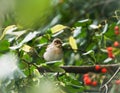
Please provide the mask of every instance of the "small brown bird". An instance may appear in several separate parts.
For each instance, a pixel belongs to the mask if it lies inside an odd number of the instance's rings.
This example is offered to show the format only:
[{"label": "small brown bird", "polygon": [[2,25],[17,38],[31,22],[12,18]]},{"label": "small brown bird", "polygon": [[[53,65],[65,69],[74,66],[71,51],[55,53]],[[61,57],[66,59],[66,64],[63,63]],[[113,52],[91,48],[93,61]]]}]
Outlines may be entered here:
[{"label": "small brown bird", "polygon": [[62,43],[61,39],[57,38],[53,40],[51,44],[49,44],[46,50],[46,51],[43,56],[46,61],[54,61],[62,59],[63,56]]}]

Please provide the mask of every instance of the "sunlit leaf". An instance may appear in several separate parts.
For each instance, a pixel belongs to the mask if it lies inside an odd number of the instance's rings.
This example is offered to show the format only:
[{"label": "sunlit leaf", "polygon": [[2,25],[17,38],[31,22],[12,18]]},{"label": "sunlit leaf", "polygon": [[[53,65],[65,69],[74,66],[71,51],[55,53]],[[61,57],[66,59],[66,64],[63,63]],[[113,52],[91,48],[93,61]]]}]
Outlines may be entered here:
[{"label": "sunlit leaf", "polygon": [[104,63],[108,63],[112,61],[114,59],[110,58],[108,58],[103,61]]},{"label": "sunlit leaf", "polygon": [[83,55],[87,55],[94,52],[95,51],[91,50],[85,53],[83,53]]},{"label": "sunlit leaf", "polygon": [[34,38],[36,37],[36,35],[40,32],[35,31],[34,32],[30,32],[18,45],[11,46],[10,49],[15,50],[21,47],[22,47],[23,44],[28,42]]},{"label": "sunlit leaf", "polygon": [[59,24],[57,25],[55,25],[55,26],[51,28],[52,33],[55,33],[67,28],[69,27]]},{"label": "sunlit leaf", "polygon": [[63,64],[63,62],[59,61],[49,61],[51,62],[46,62],[46,65],[53,65],[51,66],[55,65],[53,66],[59,66]]},{"label": "sunlit leaf", "polygon": [[108,24],[105,24],[105,26],[103,30],[102,34],[106,33],[108,29]]},{"label": "sunlit leaf", "polygon": [[35,32],[30,32],[23,40],[21,43],[23,44],[31,40],[36,37],[36,35],[40,32],[33,31]]},{"label": "sunlit leaf", "polygon": [[75,26],[85,26],[91,24],[93,22],[89,19],[84,19],[86,20],[81,20],[75,23]]},{"label": "sunlit leaf", "polygon": [[90,26],[91,29],[98,29],[102,26],[100,25],[98,25],[92,24]]},{"label": "sunlit leaf", "polygon": [[21,30],[23,31],[18,31],[9,33],[10,35],[14,35],[18,37],[17,38],[24,34],[27,30]]},{"label": "sunlit leaf", "polygon": [[11,25],[7,27],[6,27],[4,31],[7,33],[5,34],[9,34],[18,28],[16,25]]},{"label": "sunlit leaf", "polygon": [[38,69],[34,69],[33,71],[34,75],[38,76],[39,77],[40,77],[40,73],[39,73]]},{"label": "sunlit leaf", "polygon": [[26,52],[29,52],[34,49],[30,46],[25,44],[24,46],[23,44],[23,47],[21,49]]},{"label": "sunlit leaf", "polygon": [[3,32],[1,36],[0,35],[0,40],[4,38],[5,34],[10,34],[11,33],[18,28],[16,25],[11,25],[7,27],[6,27]]},{"label": "sunlit leaf", "polygon": [[81,33],[81,27],[76,27],[74,31],[73,36],[76,37]]},{"label": "sunlit leaf", "polygon": [[69,43],[72,48],[72,49],[76,51],[78,49],[77,44],[75,40],[71,35],[69,38]]}]

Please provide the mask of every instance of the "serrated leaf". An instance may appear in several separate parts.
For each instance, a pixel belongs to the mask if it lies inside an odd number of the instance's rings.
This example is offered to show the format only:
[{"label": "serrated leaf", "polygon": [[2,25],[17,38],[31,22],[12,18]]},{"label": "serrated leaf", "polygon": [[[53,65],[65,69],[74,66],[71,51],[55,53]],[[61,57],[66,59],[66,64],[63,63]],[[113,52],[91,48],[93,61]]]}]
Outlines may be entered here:
[{"label": "serrated leaf", "polygon": [[55,26],[51,28],[52,33],[55,33],[60,31],[66,28],[67,28],[69,27],[59,24],[57,25],[55,25]]},{"label": "serrated leaf", "polygon": [[70,36],[69,39],[69,43],[73,50],[75,50],[75,53],[77,49],[78,49],[76,41],[73,37],[74,36]]}]

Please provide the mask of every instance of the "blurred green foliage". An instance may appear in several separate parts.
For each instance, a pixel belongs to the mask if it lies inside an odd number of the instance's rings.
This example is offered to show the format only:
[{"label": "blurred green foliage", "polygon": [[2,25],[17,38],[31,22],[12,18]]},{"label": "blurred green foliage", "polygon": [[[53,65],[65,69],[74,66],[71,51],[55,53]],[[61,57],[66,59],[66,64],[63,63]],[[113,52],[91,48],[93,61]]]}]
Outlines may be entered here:
[{"label": "blurred green foliage", "polygon": [[[34,90],[41,89],[41,87],[46,88],[51,88],[58,93],[83,93],[83,91],[92,90],[92,89],[97,91],[104,80],[102,79],[98,80],[100,81],[97,87],[85,86],[82,79],[83,75],[81,74],[78,75],[74,74],[64,73],[64,69],[58,67],[62,65],[75,66],[89,65],[87,66],[98,64],[108,64],[119,63],[120,59],[120,52],[119,47],[115,48],[113,52],[115,55],[115,59],[107,60],[108,56],[106,51],[106,47],[113,46],[113,41],[119,41],[120,35],[116,37],[114,33],[114,28],[116,25],[120,25],[119,18],[119,14],[113,13],[120,8],[118,0],[12,0],[8,2],[7,0],[0,0],[0,11],[3,15],[0,15],[1,24],[0,22],[1,32],[3,32],[4,36],[0,42],[0,55],[7,52],[13,52],[20,58],[19,67],[23,72],[27,76],[23,78],[18,77],[18,78],[14,77],[14,78],[10,80],[0,81],[0,93],[29,93],[34,91]],[[62,61],[49,62],[47,63],[42,57],[48,44],[55,38],[59,38],[58,37],[62,39],[63,43],[64,57]],[[60,24],[64,26],[68,26],[69,27],[61,30],[56,33],[52,33],[51,29],[55,24]],[[37,66],[42,66],[51,70],[55,72],[59,72],[59,74],[53,73],[39,73]],[[69,43],[69,37],[73,37],[75,39],[78,50],[75,52],[71,47]],[[4,29],[6,27],[15,24],[17,28],[15,31],[12,27],[6,30],[12,33],[6,33]],[[103,77],[109,77],[112,75],[107,74]],[[27,48],[23,47],[27,44]],[[49,83],[47,87],[46,82]],[[22,35],[16,34],[16,32]],[[55,93],[52,91],[51,89],[52,93]]]}]

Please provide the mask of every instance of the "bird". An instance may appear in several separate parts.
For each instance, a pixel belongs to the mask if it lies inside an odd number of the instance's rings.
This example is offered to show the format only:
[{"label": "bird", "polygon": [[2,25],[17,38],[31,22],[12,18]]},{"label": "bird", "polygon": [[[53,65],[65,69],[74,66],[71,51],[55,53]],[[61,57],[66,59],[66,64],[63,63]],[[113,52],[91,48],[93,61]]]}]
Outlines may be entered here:
[{"label": "bird", "polygon": [[60,60],[63,58],[63,53],[62,44],[62,40],[58,38],[56,38],[52,41],[51,45],[50,43],[46,49],[45,54],[44,52],[43,57],[47,62],[51,61],[55,61]]}]

